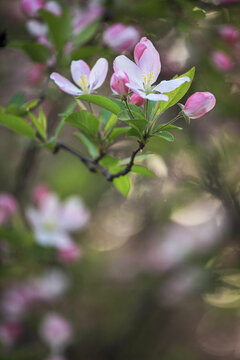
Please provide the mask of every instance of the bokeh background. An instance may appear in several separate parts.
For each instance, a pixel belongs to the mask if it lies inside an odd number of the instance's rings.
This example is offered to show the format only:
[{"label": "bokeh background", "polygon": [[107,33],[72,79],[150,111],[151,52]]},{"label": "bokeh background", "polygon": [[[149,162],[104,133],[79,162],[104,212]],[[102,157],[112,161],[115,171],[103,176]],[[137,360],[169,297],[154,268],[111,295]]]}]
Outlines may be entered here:
[{"label": "bokeh background", "polygon": [[[109,0],[101,4],[104,9],[98,30],[84,47],[98,45],[102,54],[86,51],[78,52],[89,64],[94,64],[99,55],[104,56],[111,62],[118,53],[102,44],[102,34],[112,24],[119,22],[137,27],[142,34],[152,40],[160,53],[162,65],[161,79],[169,79],[196,66],[196,75],[187,97],[196,91],[211,91],[217,100],[214,110],[202,118],[195,120],[188,126],[181,119],[178,124],[184,130],[175,133],[175,143],[153,140],[143,153],[153,153],[143,163],[157,175],[154,179],[132,174],[133,185],[129,197],[125,198],[99,175],[92,174],[73,156],[62,151],[55,155],[0,127],[0,192],[13,194],[17,200],[19,209],[9,224],[0,228],[1,261],[0,356],[1,360],[37,360],[50,358],[51,352],[68,360],[126,360],[130,359],[165,360],[214,360],[219,358],[231,360],[240,358],[240,248],[240,196],[239,192],[240,134],[240,36],[230,40],[221,35],[222,25],[229,25],[240,31],[240,5],[238,1],[151,0]],[[60,261],[54,249],[43,247],[32,241],[31,232],[20,218],[25,218],[27,209],[33,205],[33,190],[40,184],[44,184],[63,201],[70,196],[79,196],[91,215],[88,224],[72,236],[82,253],[76,261]],[[14,94],[21,91],[30,100],[38,97],[47,75],[44,71],[36,82],[32,80],[31,73],[34,63],[20,50],[8,46],[0,48],[0,106],[5,106]],[[25,27],[26,19],[20,8],[20,0],[0,0],[0,31],[7,32],[7,42],[31,38]],[[47,115],[50,134],[59,122],[58,114],[64,111],[71,100],[50,83],[43,106]],[[53,339],[44,332],[44,319],[53,313],[65,319],[66,345],[63,334],[62,345],[54,345],[54,340],[61,331],[61,324],[54,331]],[[126,157],[134,145],[132,140],[124,139],[111,149],[111,154]],[[60,137],[69,144],[82,149],[67,126]],[[59,5],[88,7],[88,1],[59,1]],[[42,298],[26,295],[36,284]],[[109,80],[105,82],[100,93],[110,96]],[[169,109],[163,116],[166,121],[177,113],[177,109]],[[61,67],[69,77],[68,61]],[[22,315],[13,317],[19,311]]]}]

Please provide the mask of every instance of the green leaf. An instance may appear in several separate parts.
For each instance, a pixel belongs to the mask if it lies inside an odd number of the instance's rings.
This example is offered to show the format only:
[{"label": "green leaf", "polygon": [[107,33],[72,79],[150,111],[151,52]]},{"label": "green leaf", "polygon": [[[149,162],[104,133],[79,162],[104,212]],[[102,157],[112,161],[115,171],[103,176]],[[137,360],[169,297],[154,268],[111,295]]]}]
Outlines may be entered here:
[{"label": "green leaf", "polygon": [[80,60],[78,59],[88,60],[93,56],[97,54],[98,54],[99,57],[109,57],[110,53],[110,52],[108,49],[99,47],[91,46],[87,46],[76,49],[71,53],[71,59],[74,60]]},{"label": "green leaf", "polygon": [[24,104],[24,108],[28,111],[35,107],[36,107],[40,100],[38,99],[34,100],[28,102]]},{"label": "green leaf", "polygon": [[135,166],[132,166],[131,172],[136,173],[147,176],[153,178],[157,177],[156,176],[153,172],[146,168],[142,166],[138,165],[133,165]]},{"label": "green leaf", "polygon": [[119,162],[119,159],[113,157],[106,155],[108,156],[105,156],[101,159],[99,163],[104,167],[110,168],[113,167],[117,166]]},{"label": "green leaf", "polygon": [[71,113],[74,109],[76,107],[76,103],[75,101],[71,103],[67,106],[67,107],[65,111],[63,113],[59,114],[59,116],[64,117],[65,117],[71,114]]},{"label": "green leaf", "polygon": [[48,26],[49,30],[49,34],[52,41],[56,47],[57,50],[62,50],[63,47],[66,43],[70,35],[71,31],[71,20],[68,8],[65,8],[61,16],[57,16],[50,12],[46,10],[42,9],[39,12],[42,17]]},{"label": "green leaf", "polygon": [[8,105],[14,104],[18,106],[19,107],[20,107],[24,104],[25,98],[25,94],[23,92],[19,92],[17,93],[9,100]]},{"label": "green leaf", "polygon": [[171,124],[164,126],[164,124],[160,124],[162,125],[158,125],[155,129],[154,127],[154,131],[157,130],[162,129],[160,128],[164,128],[164,130],[182,130],[182,128],[175,125],[171,125]]},{"label": "green leaf", "polygon": [[145,118],[145,116],[143,112],[140,107],[137,106],[132,104],[128,104],[131,111],[139,115],[135,117],[139,118]]},{"label": "green leaf", "polygon": [[92,114],[85,110],[79,110],[81,111],[71,113],[65,120],[70,123],[70,125],[77,128],[86,135],[93,136],[94,138],[97,134],[100,123],[98,118]]},{"label": "green leaf", "polygon": [[98,148],[88,137],[83,134],[79,133],[74,133],[74,136],[78,138],[86,147],[89,153],[92,158],[97,158],[95,157],[99,156],[99,152]]},{"label": "green leaf", "polygon": [[40,107],[39,114],[39,122],[45,134],[46,131],[47,125],[47,120],[42,107]]},{"label": "green leaf", "polygon": [[30,124],[26,122],[23,118],[12,115],[6,114],[1,114],[0,112],[0,124],[1,124],[6,127],[20,135],[32,138],[32,139],[36,139],[36,136],[34,130]]},{"label": "green leaf", "polygon": [[167,141],[172,142],[174,141],[174,138],[172,134],[167,131],[161,131],[155,134],[154,135],[154,136],[163,138],[163,139]]},{"label": "green leaf", "polygon": [[127,137],[134,137],[141,138],[141,133],[138,132],[140,131],[134,128],[131,128],[126,134]]},{"label": "green leaf", "polygon": [[36,116],[30,112],[29,111],[29,116],[31,120],[37,131],[44,140],[46,139],[46,134],[42,126],[39,122]]},{"label": "green leaf", "polygon": [[105,97],[99,95],[85,94],[86,95],[81,95],[78,97],[80,100],[84,100],[90,103],[92,103],[101,107],[117,115],[120,111],[120,109],[118,105],[116,104],[111,100]]},{"label": "green leaf", "polygon": [[[118,114],[118,118],[121,122],[122,121],[132,120],[132,118],[128,110],[124,110],[122,111]],[[144,119],[144,115],[138,112],[132,111],[132,116],[133,114],[134,119]]]},{"label": "green leaf", "polygon": [[127,196],[128,195],[131,188],[131,184],[130,179],[128,175],[124,175],[114,179],[113,182],[113,183],[115,187],[123,196]]},{"label": "green leaf", "polygon": [[119,128],[114,128],[108,137],[109,142],[112,142],[116,138],[121,135],[125,133],[131,129],[130,127],[123,127]]},{"label": "green leaf", "polygon": [[140,132],[141,135],[146,128],[148,124],[148,121],[144,119],[133,119],[135,120],[130,120],[126,122],[132,127],[136,129]]},{"label": "green leaf", "polygon": [[27,111],[24,107],[19,107],[19,106],[15,104],[12,104],[8,105],[5,111],[6,114],[10,114],[18,116],[23,117],[27,116],[28,112]]},{"label": "green leaf", "polygon": [[112,114],[106,124],[105,127],[104,131],[107,132],[113,128],[117,122],[117,116],[114,114]]},{"label": "green leaf", "polygon": [[10,42],[8,46],[10,47],[17,48],[23,50],[32,61],[41,63],[45,63],[49,57],[50,55],[49,49],[48,49],[44,46],[34,41],[26,40],[22,41],[14,41]]},{"label": "green leaf", "polygon": [[186,76],[187,76],[190,78],[190,82],[186,82],[173,91],[165,94],[168,95],[169,99],[168,101],[162,101],[158,102],[158,109],[159,115],[161,114],[170,107],[171,107],[177,103],[186,93],[190,87],[195,73],[195,67],[194,67],[184,74],[178,77],[180,78]]},{"label": "green leaf", "polygon": [[76,46],[82,45],[88,42],[94,36],[97,31],[99,27],[100,23],[99,21],[96,21],[92,23],[87,27],[75,36],[73,42],[75,47]]}]

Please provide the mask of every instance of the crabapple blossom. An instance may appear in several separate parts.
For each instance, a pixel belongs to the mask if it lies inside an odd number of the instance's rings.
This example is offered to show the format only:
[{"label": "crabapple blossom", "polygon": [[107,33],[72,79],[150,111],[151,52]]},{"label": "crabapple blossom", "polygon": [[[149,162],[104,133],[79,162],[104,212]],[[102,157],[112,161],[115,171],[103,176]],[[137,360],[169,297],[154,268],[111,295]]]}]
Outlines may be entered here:
[{"label": "crabapple blossom", "polygon": [[27,217],[33,228],[35,237],[37,243],[43,246],[51,246],[60,249],[69,248],[69,245],[73,242],[68,232],[78,230],[85,226],[89,220],[90,215],[88,211],[84,206],[80,199],[75,197],[72,197],[66,200],[64,204],[61,204],[57,196],[53,194],[46,196],[39,209],[33,208],[29,208],[27,211]]},{"label": "crabapple blossom", "polygon": [[113,73],[110,80],[110,86],[112,90],[115,95],[119,95],[122,97],[126,97],[128,93],[128,88],[125,84],[129,82],[129,78],[128,76],[125,72],[121,71],[119,71]]},{"label": "crabapple blossom", "polygon": [[132,94],[129,100],[130,103],[134,105],[139,106],[143,105],[144,101],[145,100],[141,97],[135,94]]},{"label": "crabapple blossom", "polygon": [[222,71],[230,71],[233,67],[233,62],[229,56],[224,52],[219,50],[217,51],[212,52],[211,57],[212,61],[216,68]]},{"label": "crabapple blossom", "polygon": [[123,55],[118,56],[114,61],[114,71],[125,71],[129,78],[129,83],[126,84],[135,94],[145,99],[153,101],[168,101],[168,96],[164,94],[170,92],[178,88],[182,83],[190,81],[189,77],[183,77],[167,81],[161,81],[157,86],[152,86],[156,81],[161,70],[161,63],[159,54],[153,45],[151,41],[144,37],[140,41],[135,47],[134,54],[135,63]]},{"label": "crabapple blossom", "polygon": [[42,184],[43,185],[39,185],[34,189],[32,197],[33,197],[33,200],[37,206],[41,206],[42,202],[43,204],[47,196],[51,194],[50,190],[46,185]]},{"label": "crabapple blossom", "polygon": [[21,8],[24,13],[28,16],[32,16],[36,15],[37,12],[42,8],[44,8],[44,1],[40,0],[22,0],[21,3]]},{"label": "crabapple blossom", "polygon": [[239,32],[237,28],[233,26],[229,25],[221,25],[218,30],[220,36],[222,40],[231,45],[236,43],[238,41],[239,37]]},{"label": "crabapple blossom", "polygon": [[69,94],[74,96],[78,96],[84,94],[89,94],[100,87],[103,83],[106,77],[108,69],[108,63],[106,59],[100,58],[96,63],[91,70],[86,62],[82,60],[72,61],[71,66],[71,71],[72,77],[76,85],[75,85],[67,79],[58,73],[54,72],[50,75],[50,78],[55,81],[56,85],[63,91]]},{"label": "crabapple blossom", "polygon": [[37,20],[29,20],[28,22],[27,20],[26,27],[27,29],[31,35],[37,38],[43,37],[43,36],[45,37],[47,33],[47,26],[41,22]]},{"label": "crabapple blossom", "polygon": [[58,350],[58,351],[63,349],[68,345],[72,338],[72,329],[70,323],[64,318],[58,314],[56,313],[48,313],[44,318],[40,327],[40,334],[44,341],[48,344],[51,349],[55,351]]},{"label": "crabapple blossom", "polygon": [[128,26],[121,23],[117,23],[112,25],[104,32],[103,37],[103,42],[112,49],[116,52],[131,51],[139,39],[140,35],[139,31],[133,26]]},{"label": "crabapple blossom", "polygon": [[0,225],[3,224],[7,223],[16,212],[17,210],[17,203],[14,197],[10,194],[4,193],[0,193]]},{"label": "crabapple blossom", "polygon": [[196,92],[188,98],[185,105],[183,109],[183,113],[189,118],[192,119],[196,119],[201,117],[211,110],[212,110],[216,103],[216,100],[213,94],[209,92]]}]

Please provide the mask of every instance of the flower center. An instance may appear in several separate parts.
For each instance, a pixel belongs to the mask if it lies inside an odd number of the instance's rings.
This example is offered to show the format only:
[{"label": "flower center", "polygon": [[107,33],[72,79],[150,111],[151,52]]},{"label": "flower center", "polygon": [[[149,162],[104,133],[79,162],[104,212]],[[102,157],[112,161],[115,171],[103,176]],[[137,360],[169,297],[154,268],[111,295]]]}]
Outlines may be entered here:
[{"label": "flower center", "polygon": [[88,82],[87,75],[82,75],[78,81],[80,86],[81,87],[83,91],[87,93],[88,91]]},{"label": "flower center", "polygon": [[143,79],[146,92],[152,91],[151,90],[151,86],[153,78],[154,80],[154,76],[153,72],[149,72],[147,75],[144,71],[144,74],[142,75]]}]

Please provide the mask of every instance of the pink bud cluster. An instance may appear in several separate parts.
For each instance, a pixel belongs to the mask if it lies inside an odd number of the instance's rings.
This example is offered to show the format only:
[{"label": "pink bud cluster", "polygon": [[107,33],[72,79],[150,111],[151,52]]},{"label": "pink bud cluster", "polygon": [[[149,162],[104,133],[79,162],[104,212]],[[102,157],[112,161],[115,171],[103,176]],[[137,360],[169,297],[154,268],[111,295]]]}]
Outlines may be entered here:
[{"label": "pink bud cluster", "polygon": [[21,8],[25,15],[29,17],[33,17],[37,15],[38,11],[41,9],[45,9],[50,12],[57,16],[61,16],[62,12],[60,5],[55,1],[49,1],[45,3],[43,0],[22,0],[21,3]]},{"label": "pink bud cluster", "polygon": [[140,36],[140,32],[136,27],[132,26],[127,26],[121,23],[111,25],[107,30],[106,29],[103,35],[103,42],[113,50],[116,52],[130,52],[139,40]]},{"label": "pink bud cluster", "polygon": [[186,116],[191,119],[196,119],[202,117],[214,107],[216,103],[216,100],[213,94],[209,92],[197,92],[190,96],[187,101],[185,105],[183,111]]},{"label": "pink bud cluster", "polygon": [[14,197],[11,195],[7,193],[0,193],[0,225],[3,224],[7,224],[11,219],[13,215],[17,212],[17,207],[18,209],[17,203]]}]

